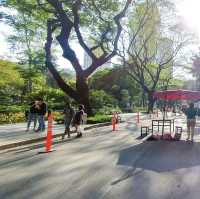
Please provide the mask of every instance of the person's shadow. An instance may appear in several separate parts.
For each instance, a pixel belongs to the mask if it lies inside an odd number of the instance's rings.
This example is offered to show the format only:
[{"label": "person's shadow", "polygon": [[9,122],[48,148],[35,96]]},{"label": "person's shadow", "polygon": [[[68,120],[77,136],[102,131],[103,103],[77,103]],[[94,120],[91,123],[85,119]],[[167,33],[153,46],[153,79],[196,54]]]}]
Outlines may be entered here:
[{"label": "person's shadow", "polygon": [[176,142],[176,141],[171,142],[167,141],[158,141],[150,142],[146,141],[146,142],[124,149],[120,151],[119,158],[117,164],[123,166],[130,168],[125,174],[118,179],[111,183],[113,185],[135,175],[145,170],[150,170],[156,172],[166,172],[184,168],[194,167],[195,166],[200,165],[200,144],[196,143],[189,143],[184,141],[180,141]]}]

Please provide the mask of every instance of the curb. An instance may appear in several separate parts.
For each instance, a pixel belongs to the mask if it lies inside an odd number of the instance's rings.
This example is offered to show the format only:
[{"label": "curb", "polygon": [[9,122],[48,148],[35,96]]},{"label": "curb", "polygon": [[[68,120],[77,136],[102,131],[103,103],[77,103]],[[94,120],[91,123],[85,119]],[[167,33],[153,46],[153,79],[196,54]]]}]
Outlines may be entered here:
[{"label": "curb", "polygon": [[[47,136],[43,136],[43,137],[31,139],[23,141],[21,141],[13,143],[2,145],[0,146],[0,150],[4,150],[17,147],[20,146],[31,144],[39,142],[45,141],[46,137]],[[84,128],[85,131],[100,127],[109,126],[112,124],[109,122],[106,123],[103,123],[97,124],[87,127]],[[53,139],[59,137],[60,137],[64,134],[63,133],[59,133],[54,135],[53,134]]]},{"label": "curb", "polygon": [[103,123],[97,124],[87,127],[84,128],[85,131],[95,128],[107,126],[110,126],[112,124],[109,122],[105,122],[107,123]]},{"label": "curb", "polygon": [[142,139],[142,142],[146,142],[152,135],[151,133],[149,134]]}]

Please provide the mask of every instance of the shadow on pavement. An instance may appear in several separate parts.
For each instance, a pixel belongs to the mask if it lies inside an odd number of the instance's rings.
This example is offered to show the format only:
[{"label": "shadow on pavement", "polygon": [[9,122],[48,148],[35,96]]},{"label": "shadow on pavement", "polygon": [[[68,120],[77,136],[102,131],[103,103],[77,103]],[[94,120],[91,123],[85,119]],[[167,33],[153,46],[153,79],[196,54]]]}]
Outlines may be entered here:
[{"label": "shadow on pavement", "polygon": [[142,137],[141,135],[136,138],[136,140],[140,140],[146,137],[148,134],[146,135],[147,134],[142,134]]},{"label": "shadow on pavement", "polygon": [[145,142],[132,147],[127,148],[121,151],[119,157],[117,164],[119,165],[131,167],[135,169],[150,170],[157,172],[163,172],[172,171],[177,169],[193,167],[199,165],[200,165],[200,143],[190,143],[183,141],[176,142],[162,141],[158,141],[156,142]]},{"label": "shadow on pavement", "polygon": [[[44,142],[36,144],[30,146],[26,146],[12,149],[0,152],[0,154],[1,154],[12,152],[16,152],[14,153],[18,154],[30,151],[36,149],[41,149],[45,147],[45,140]],[[62,141],[60,137],[58,138],[56,139],[58,140],[54,140],[52,144],[52,146],[60,144],[62,144],[72,141],[76,139],[76,137],[73,137],[69,139],[67,138],[63,140]]]}]

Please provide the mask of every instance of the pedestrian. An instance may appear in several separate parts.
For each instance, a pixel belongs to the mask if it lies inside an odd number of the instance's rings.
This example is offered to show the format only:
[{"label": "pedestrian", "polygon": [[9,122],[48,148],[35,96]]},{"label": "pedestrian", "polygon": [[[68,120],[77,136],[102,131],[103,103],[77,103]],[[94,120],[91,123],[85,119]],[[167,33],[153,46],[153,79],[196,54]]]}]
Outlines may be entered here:
[{"label": "pedestrian", "polygon": [[191,136],[191,141],[193,142],[194,133],[194,129],[196,124],[196,117],[198,112],[196,108],[194,108],[194,103],[190,103],[188,108],[185,109],[184,112],[187,118],[187,132],[188,136],[186,140],[189,141],[190,139]]},{"label": "pedestrian", "polygon": [[38,110],[38,120],[39,126],[37,130],[35,131],[37,132],[41,131],[45,131],[45,116],[47,112],[47,106],[45,102],[44,102],[42,98],[38,98],[37,100],[38,100],[39,109]]},{"label": "pedestrian", "polygon": [[63,111],[64,117],[64,121],[65,129],[64,133],[62,137],[63,140],[66,134],[67,134],[69,139],[70,137],[70,127],[72,120],[74,116],[74,111],[72,107],[71,107],[69,103],[66,103],[66,106]]},{"label": "pedestrian", "polygon": [[75,114],[73,120],[73,126],[75,127],[75,131],[73,131],[77,133],[77,138],[80,137],[82,137],[81,126],[82,122],[83,124],[83,118],[85,114],[86,116],[86,113],[84,111],[84,105],[79,105],[79,109],[78,110]]},{"label": "pedestrian", "polygon": [[33,131],[34,130],[35,130],[37,122],[37,117],[38,109],[36,101],[34,101],[29,104],[30,106],[28,113],[29,114],[25,113],[27,114],[27,127],[26,131],[29,131],[30,126],[32,121],[33,121],[34,125]]}]

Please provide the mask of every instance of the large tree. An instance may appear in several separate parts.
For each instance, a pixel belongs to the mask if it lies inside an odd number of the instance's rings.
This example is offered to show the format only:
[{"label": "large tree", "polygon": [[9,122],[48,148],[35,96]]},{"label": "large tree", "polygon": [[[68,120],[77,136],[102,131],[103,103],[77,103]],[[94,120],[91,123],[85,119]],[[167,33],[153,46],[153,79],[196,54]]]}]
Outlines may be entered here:
[{"label": "large tree", "polygon": [[119,48],[118,54],[121,58],[124,68],[129,74],[140,86],[143,91],[147,96],[148,100],[148,111],[152,111],[154,102],[153,94],[157,87],[160,80],[164,78],[167,83],[172,77],[173,73],[173,66],[177,55],[180,50],[184,45],[187,39],[182,37],[178,32],[172,32],[172,26],[163,24],[163,16],[161,16],[160,5],[159,1],[153,0],[146,0],[136,7],[136,8],[131,15],[131,19],[127,27],[125,37],[128,36],[129,40],[127,43],[123,37],[120,50]]},{"label": "large tree", "polygon": [[[25,92],[27,93],[31,93],[32,91],[33,78],[37,76],[39,72],[45,74],[46,72],[45,65],[44,52],[42,43],[44,43],[45,38],[45,34],[42,32],[42,24],[36,23],[39,20],[35,20],[30,14],[28,14],[23,10],[16,15],[11,15],[7,18],[6,22],[12,27],[12,34],[8,37],[8,41],[10,45],[12,53],[13,53],[21,66],[21,72],[25,81],[26,85]],[[43,26],[44,29],[46,27],[44,26]]]},{"label": "large tree", "polygon": [[[129,5],[132,1],[127,0],[123,8],[119,1],[86,1],[77,0],[66,3],[58,0],[48,0],[47,2],[51,7],[54,17],[48,19],[47,26],[47,39],[45,47],[46,55],[46,65],[51,72],[61,89],[76,101],[85,105],[89,114],[92,112],[89,101],[89,91],[87,81],[88,77],[98,68],[115,56],[116,54],[118,42],[122,29],[120,21],[124,17]],[[74,89],[67,84],[61,77],[53,65],[51,51],[54,32],[57,34],[56,38],[62,49],[63,53],[63,57],[70,61],[76,73],[76,89]],[[74,34],[81,46],[93,62],[91,64],[87,69],[83,69],[78,58],[78,53],[73,50],[70,45],[70,39]],[[95,50],[101,50],[102,54],[96,57]],[[87,19],[90,25],[87,22],[87,28],[85,25]]]},{"label": "large tree", "polygon": [[[8,0],[8,4],[18,10],[18,12],[24,11],[34,17],[47,24],[47,35],[45,48],[46,56],[46,66],[50,71],[57,82],[58,86],[68,95],[76,101],[85,105],[88,113],[92,112],[89,101],[89,91],[87,81],[88,77],[98,68],[115,56],[119,39],[122,29],[121,21],[124,17],[128,8],[131,3],[131,0],[104,0],[100,1],[94,0],[71,0],[67,1],[59,0],[46,0],[44,1],[40,0],[34,1],[24,0],[19,2],[15,0]],[[52,54],[55,44],[59,44],[63,52],[63,57],[69,61],[73,67],[76,73],[76,89],[72,88],[61,76],[57,70],[52,60]],[[91,59],[92,61],[90,66],[84,69],[83,65],[81,65],[79,58],[79,52],[74,50],[71,45],[71,40],[76,40]]]}]

